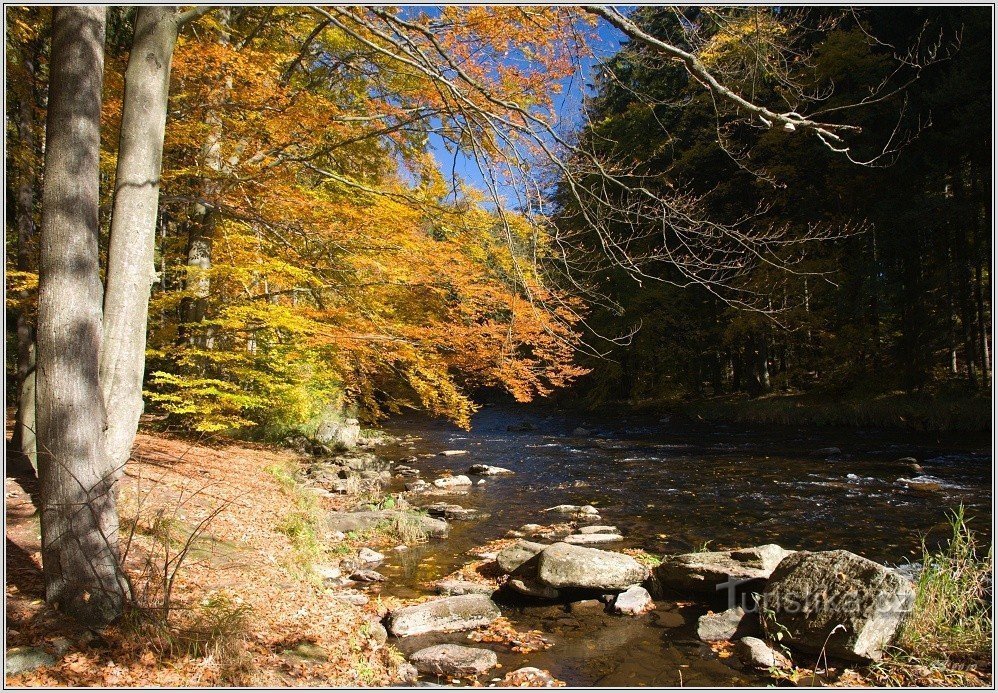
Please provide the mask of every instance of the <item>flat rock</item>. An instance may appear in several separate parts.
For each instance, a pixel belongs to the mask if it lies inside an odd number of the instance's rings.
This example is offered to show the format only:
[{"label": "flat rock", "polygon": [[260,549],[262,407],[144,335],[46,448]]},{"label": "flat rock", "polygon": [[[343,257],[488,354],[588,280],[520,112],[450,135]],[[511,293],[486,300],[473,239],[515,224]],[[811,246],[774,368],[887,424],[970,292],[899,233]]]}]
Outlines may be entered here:
[{"label": "flat rock", "polygon": [[438,453],[439,455],[444,456],[459,456],[468,454],[468,450],[456,449],[452,449],[450,450],[445,450]]},{"label": "flat rock", "polygon": [[632,585],[616,596],[613,606],[615,612],[621,614],[635,616],[646,613],[654,609],[655,605],[648,591],[638,585]]},{"label": "flat rock", "polygon": [[559,542],[548,547],[540,553],[537,572],[538,581],[555,589],[574,588],[610,591],[622,591],[633,585],[641,582],[647,575],[647,568],[631,557],[623,554]]},{"label": "flat rock", "polygon": [[496,561],[503,573],[507,574],[512,573],[525,563],[533,558],[549,546],[548,545],[521,539],[498,552],[496,556]]},{"label": "flat rock", "polygon": [[899,478],[897,481],[911,490],[923,492],[938,492],[942,490],[942,485],[940,481],[932,477],[924,476],[919,476],[914,478]]},{"label": "flat rock", "polygon": [[435,503],[421,508],[433,517],[441,517],[450,520],[467,520],[474,519],[482,514],[479,510],[471,508],[465,508],[460,505],[443,503]]},{"label": "flat rock", "polygon": [[623,536],[616,534],[589,533],[570,535],[564,538],[563,541],[570,544],[580,545],[584,545],[608,543],[618,542],[623,540]]},{"label": "flat rock", "polygon": [[762,596],[764,629],[771,638],[782,632],[781,643],[809,653],[818,653],[824,649],[830,657],[859,661],[881,659],[883,648],[891,642],[914,601],[915,594],[912,584],[898,572],[848,551],[837,550],[820,552],[799,552],[784,559],[773,573]]},{"label": "flat rock", "polygon": [[493,651],[481,648],[474,648],[453,644],[443,644],[421,649],[410,655],[409,660],[421,673],[428,674],[463,677],[480,675],[497,666],[497,656]]},{"label": "flat rock", "polygon": [[505,468],[483,464],[475,464],[469,468],[468,473],[483,476],[490,476],[511,475],[515,473],[512,470]]},{"label": "flat rock", "polygon": [[598,510],[593,505],[588,505],[580,506],[568,504],[561,504],[563,505],[554,506],[543,510],[543,512],[552,512],[564,514],[573,514],[598,516],[599,514]]},{"label": "flat rock", "polygon": [[742,587],[747,588],[766,580],[781,561],[792,553],[774,544],[728,551],[698,552],[664,556],[660,565],[655,568],[655,574],[663,587],[685,594],[692,594],[711,597],[719,594],[715,587],[733,580],[738,581]]},{"label": "flat rock", "polygon": [[389,612],[386,618],[386,627],[392,635],[402,637],[432,632],[448,632],[469,630],[490,624],[501,616],[499,609],[488,596],[481,594],[466,594],[438,599],[396,609]]},{"label": "flat rock", "polygon": [[706,642],[729,641],[742,637],[761,634],[758,612],[746,612],[740,605],[719,613],[709,613],[699,617],[697,624],[697,635],[700,640]]},{"label": "flat rock", "polygon": [[784,655],[759,638],[748,636],[740,639],[735,645],[734,652],[743,663],[753,668],[768,669],[774,668],[781,669],[788,669],[792,668],[792,662]]},{"label": "flat rock", "polygon": [[385,555],[366,547],[364,547],[359,550],[358,555],[359,560],[364,563],[375,564],[382,562],[385,558]]},{"label": "flat rock", "polygon": [[435,487],[443,489],[464,486],[471,486],[472,482],[470,478],[465,475],[455,475],[457,476],[442,477],[434,480],[432,483]]},{"label": "flat rock", "polygon": [[434,587],[438,594],[446,596],[452,596],[470,594],[478,594],[491,595],[495,590],[495,586],[489,583],[481,583],[472,581],[460,580],[443,580],[435,583]]},{"label": "flat rock", "polygon": [[400,516],[404,516],[408,520],[418,525],[427,535],[435,537],[446,537],[449,531],[449,525],[444,521],[421,514],[399,510],[368,510],[351,512],[331,512],[326,515],[326,527],[331,532],[364,532],[386,526]]},{"label": "flat rock", "polygon": [[381,582],[386,579],[384,575],[374,570],[361,569],[356,571],[350,575],[350,579],[359,582],[365,582],[369,583],[374,582]]},{"label": "flat rock", "polygon": [[513,577],[507,583],[510,589],[520,594],[534,598],[554,600],[559,599],[561,595],[559,590],[540,583],[535,580],[525,577]]},{"label": "flat rock", "polygon": [[587,526],[581,527],[577,530],[577,534],[619,534],[619,530],[616,526],[602,525],[591,525]]}]

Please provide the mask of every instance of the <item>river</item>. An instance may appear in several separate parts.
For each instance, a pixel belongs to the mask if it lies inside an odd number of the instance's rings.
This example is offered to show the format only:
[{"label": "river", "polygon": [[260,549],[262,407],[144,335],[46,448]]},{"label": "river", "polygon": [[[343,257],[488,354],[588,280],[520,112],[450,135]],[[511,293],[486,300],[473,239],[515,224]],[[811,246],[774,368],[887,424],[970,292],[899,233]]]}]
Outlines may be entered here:
[{"label": "river", "polygon": [[[873,560],[894,565],[918,559],[923,538],[935,544],[946,536],[945,512],[963,503],[983,541],[991,541],[991,457],[987,442],[899,433],[844,430],[757,429],[623,414],[611,421],[501,407],[486,407],[475,416],[470,432],[419,417],[393,419],[385,429],[402,440],[379,450],[390,461],[415,456],[423,479],[432,480],[445,472],[464,473],[473,462],[513,469],[515,476],[491,478],[467,492],[429,498],[479,509],[485,514],[471,521],[453,521],[450,537],[394,554],[381,570],[390,578],[383,591],[404,598],[428,593],[424,585],[473,560],[466,552],[527,523],[548,524],[555,520],[542,509],[560,504],[595,505],[606,523],[620,528],[625,540],[600,549],[641,548],[653,554],[685,552],[703,547],[721,549],[770,543],[801,550],[848,549]],[[695,638],[696,619],[707,607],[660,602],[655,612],[635,619],[595,611],[573,612],[562,606],[503,606],[504,613],[519,630],[540,629],[555,645],[546,651],[520,655],[497,647],[504,672],[522,666],[539,666],[573,686],[718,686],[765,685],[765,681],[728,664]],[[405,652],[440,642],[468,642],[463,634],[412,637],[396,643]],[[912,490],[898,479],[926,476],[939,490]],[[440,456],[444,449],[466,449],[467,455]],[[914,457],[923,470],[915,472],[904,457]]]}]

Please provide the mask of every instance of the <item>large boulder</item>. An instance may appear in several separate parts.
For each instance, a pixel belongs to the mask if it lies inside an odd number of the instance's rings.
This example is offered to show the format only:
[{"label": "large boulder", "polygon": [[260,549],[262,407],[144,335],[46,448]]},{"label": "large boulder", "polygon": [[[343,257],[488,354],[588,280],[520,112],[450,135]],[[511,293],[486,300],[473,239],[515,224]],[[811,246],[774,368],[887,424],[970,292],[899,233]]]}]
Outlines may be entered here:
[{"label": "large boulder", "polygon": [[757,612],[747,612],[741,606],[737,606],[720,613],[709,613],[698,618],[697,633],[699,639],[705,642],[728,641],[741,637],[758,635],[761,629]]},{"label": "large boulder", "polygon": [[360,438],[361,432],[358,419],[345,416],[334,408],[330,408],[324,414],[318,423],[314,438],[318,442],[334,449],[347,450],[355,448]]},{"label": "large boulder", "polygon": [[449,531],[449,524],[443,520],[429,517],[423,514],[396,510],[381,510],[379,511],[329,512],[326,516],[326,527],[331,532],[362,532],[388,526],[401,517],[418,526],[428,535],[434,537],[446,537]]},{"label": "large boulder", "polygon": [[493,651],[480,648],[474,648],[453,644],[442,644],[418,650],[410,656],[409,660],[420,673],[450,676],[477,676],[497,666],[497,656]]},{"label": "large boulder", "polygon": [[625,590],[632,585],[641,583],[647,575],[647,568],[633,558],[623,554],[559,542],[548,547],[540,553],[537,569],[537,577],[540,582],[556,589],[571,588],[598,590],[612,592]]},{"label": "large boulder", "polygon": [[664,588],[683,594],[706,596],[718,595],[717,586],[734,581],[743,589],[756,588],[767,579],[776,567],[784,558],[792,553],[774,544],[728,551],[699,552],[664,556],[661,563],[655,570],[656,577]]},{"label": "large boulder", "polygon": [[466,594],[438,599],[396,609],[389,612],[386,618],[386,627],[392,635],[402,637],[432,632],[448,632],[468,630],[488,625],[500,617],[500,611],[487,595],[479,594]]},{"label": "large boulder", "polygon": [[794,648],[810,653],[826,652],[830,656],[854,661],[877,660],[882,656],[883,648],[891,642],[914,600],[915,594],[912,584],[897,572],[865,558],[844,550],[820,552],[799,552],[784,559],[772,574],[762,597],[764,627],[769,635]]},{"label": "large boulder", "polygon": [[512,573],[549,546],[547,545],[520,539],[509,546],[503,549],[497,554],[496,559],[500,569],[507,574]]}]

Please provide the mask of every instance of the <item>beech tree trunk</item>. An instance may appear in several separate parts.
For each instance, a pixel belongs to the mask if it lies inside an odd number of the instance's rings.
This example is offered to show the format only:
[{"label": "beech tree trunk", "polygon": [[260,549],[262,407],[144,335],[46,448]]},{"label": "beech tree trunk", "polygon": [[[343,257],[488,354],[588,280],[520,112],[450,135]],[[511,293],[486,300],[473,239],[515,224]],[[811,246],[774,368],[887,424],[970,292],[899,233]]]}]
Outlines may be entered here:
[{"label": "beech tree trunk", "polygon": [[126,71],[104,302],[104,330],[100,369],[102,392],[107,409],[108,423],[105,443],[110,462],[120,476],[129,457],[143,407],[142,388],[144,374],[148,307],[151,287],[156,278],[154,259],[163,147],[168,101],[171,61],[178,33],[177,13],[174,7],[143,6],[138,9],[132,46]]},{"label": "beech tree trunk", "polygon": [[42,557],[47,601],[89,626],[100,626],[117,618],[122,612],[125,590],[120,578],[115,480],[104,450],[105,415],[98,374],[102,331],[102,290],[99,274],[98,229],[99,144],[106,8],[95,6],[58,6],[53,11],[53,18],[41,233],[37,350],[37,435],[41,501]]}]

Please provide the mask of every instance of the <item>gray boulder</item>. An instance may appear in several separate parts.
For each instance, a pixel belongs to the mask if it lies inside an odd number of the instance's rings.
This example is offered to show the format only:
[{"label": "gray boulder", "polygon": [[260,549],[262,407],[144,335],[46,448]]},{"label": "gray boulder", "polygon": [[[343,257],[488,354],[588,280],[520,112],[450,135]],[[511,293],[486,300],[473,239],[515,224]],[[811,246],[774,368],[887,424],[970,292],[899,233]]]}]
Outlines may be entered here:
[{"label": "gray boulder", "polygon": [[765,669],[788,669],[792,667],[792,662],[784,655],[759,638],[749,636],[740,639],[736,644],[734,650],[737,657],[746,665],[754,668]]},{"label": "gray boulder", "polygon": [[771,638],[780,637],[782,643],[809,653],[818,653],[824,649],[829,656],[855,661],[876,660],[882,656],[883,648],[891,642],[914,601],[915,594],[912,583],[895,571],[846,550],[820,552],[799,552],[784,559],[773,573],[762,596],[764,629]]},{"label": "gray boulder", "polygon": [[615,612],[621,614],[635,616],[643,614],[654,609],[655,605],[649,592],[639,585],[633,585],[617,595],[614,601],[613,606]]},{"label": "gray boulder", "polygon": [[331,532],[361,532],[368,531],[385,526],[401,516],[418,525],[427,535],[435,537],[446,537],[449,531],[449,525],[443,520],[433,518],[417,513],[398,510],[378,510],[374,511],[338,512],[331,512],[326,515],[326,527]]},{"label": "gray boulder", "polygon": [[501,570],[507,574],[512,573],[549,546],[544,544],[520,539],[509,546],[501,550],[496,556],[496,560]]},{"label": "gray boulder", "polygon": [[442,644],[418,650],[408,658],[420,673],[450,676],[475,676],[480,675],[497,666],[497,656],[493,651],[480,648],[474,648],[452,644]]},{"label": "gray boulder", "polygon": [[488,596],[480,594],[467,594],[437,599],[410,606],[403,607],[390,611],[386,617],[386,627],[392,635],[402,637],[432,632],[448,632],[468,630],[488,625],[500,617],[500,611]]},{"label": "gray boulder", "polygon": [[710,613],[699,617],[697,625],[697,635],[700,640],[705,642],[728,641],[747,636],[759,635],[761,631],[758,614],[754,612],[746,612],[741,606],[737,606],[720,613]]},{"label": "gray boulder", "polygon": [[52,666],[57,663],[57,658],[40,647],[14,647],[6,651],[5,662],[5,675],[13,675],[40,668]]},{"label": "gray boulder", "polygon": [[465,475],[457,475],[455,476],[441,477],[432,482],[435,487],[442,489],[446,489],[458,487],[471,486],[472,482],[470,478]]},{"label": "gray boulder", "polygon": [[663,587],[684,594],[694,594],[704,596],[713,596],[719,594],[716,587],[731,580],[739,581],[741,587],[748,589],[765,581],[784,558],[792,553],[774,544],[728,551],[699,552],[664,556],[661,563],[655,570],[656,576]]},{"label": "gray boulder", "polygon": [[590,589],[610,592],[622,591],[635,584],[642,582],[647,575],[647,568],[631,557],[623,554],[558,542],[540,552],[537,571],[538,581],[556,589],[571,588]]}]

